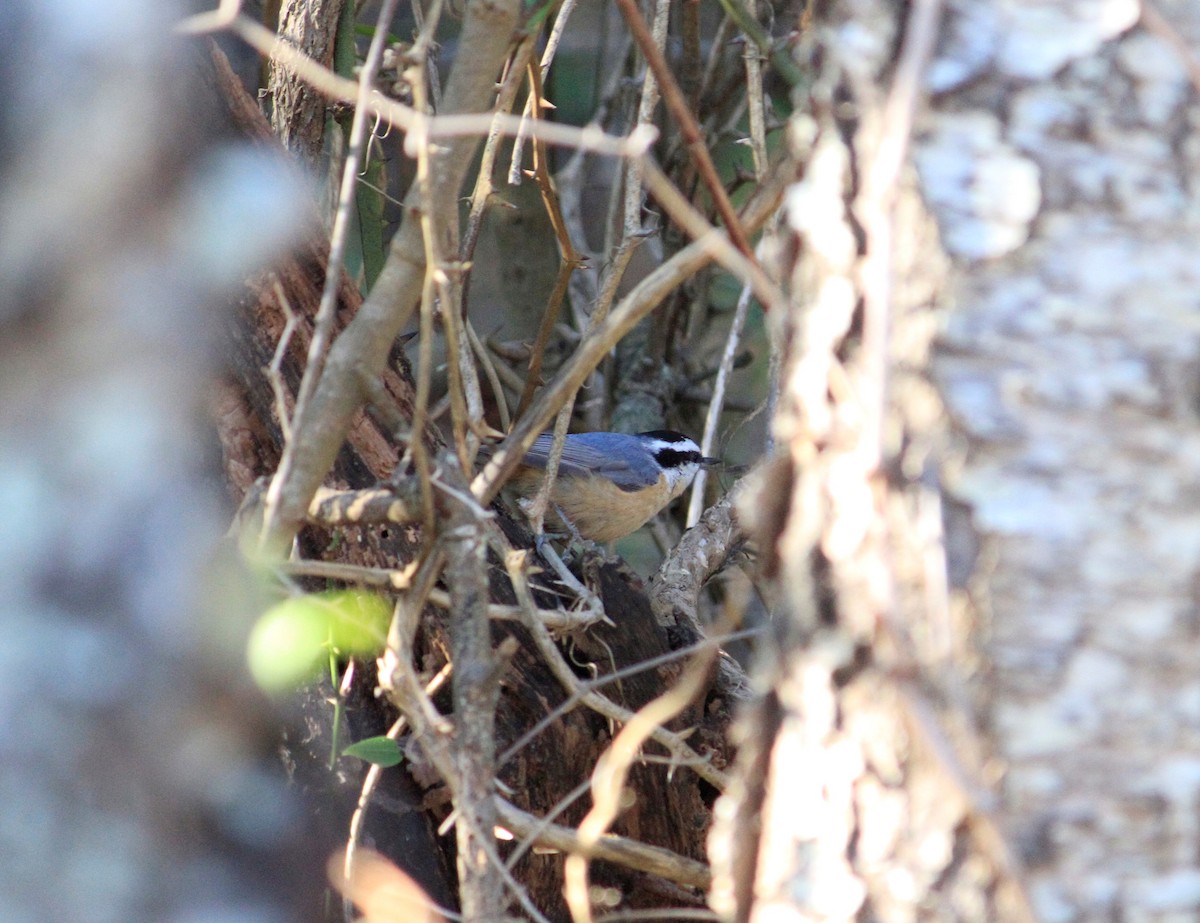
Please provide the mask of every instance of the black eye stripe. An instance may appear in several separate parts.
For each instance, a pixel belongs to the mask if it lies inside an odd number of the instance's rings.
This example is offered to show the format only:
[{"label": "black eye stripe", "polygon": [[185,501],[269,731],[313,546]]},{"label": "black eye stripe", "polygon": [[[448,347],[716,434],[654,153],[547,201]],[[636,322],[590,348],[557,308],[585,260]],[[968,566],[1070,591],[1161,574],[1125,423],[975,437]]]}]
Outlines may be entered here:
[{"label": "black eye stripe", "polygon": [[681,450],[669,448],[658,448],[654,453],[655,459],[659,465],[665,468],[670,468],[684,465],[690,463],[699,464],[702,456],[698,451],[690,450]]}]

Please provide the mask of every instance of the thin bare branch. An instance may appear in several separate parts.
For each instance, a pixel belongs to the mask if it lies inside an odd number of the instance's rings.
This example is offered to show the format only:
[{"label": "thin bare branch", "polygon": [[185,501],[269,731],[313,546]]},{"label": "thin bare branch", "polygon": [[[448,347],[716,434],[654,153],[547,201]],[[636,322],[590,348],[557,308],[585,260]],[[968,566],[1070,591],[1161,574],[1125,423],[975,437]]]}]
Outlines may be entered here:
[{"label": "thin bare branch", "polygon": [[[592,923],[591,903],[588,885],[590,853],[619,813],[622,794],[629,771],[645,743],[664,729],[664,725],[687,708],[704,687],[712,661],[716,654],[715,649],[703,649],[694,656],[675,685],[640,709],[624,726],[598,761],[592,775],[592,807],[578,827],[578,843],[571,849],[565,864],[565,892],[568,905],[575,923]],[[706,880],[702,886],[707,888],[709,871],[705,866]]]},{"label": "thin bare branch", "polygon": [[464,329],[472,351],[483,368],[493,395],[496,406],[501,428],[506,432],[512,423],[507,401],[496,365],[487,349],[478,336],[470,319],[464,316]]},{"label": "thin bare branch", "polygon": [[350,224],[362,154],[371,117],[367,104],[374,90],[374,80],[381,62],[389,25],[399,0],[382,0],[374,34],[359,78],[354,111],[330,240],[323,290],[315,319],[304,371],[297,394],[294,415],[298,418],[303,415],[320,378],[324,360],[333,333],[343,262],[349,240]]},{"label": "thin bare branch", "polygon": [[747,259],[754,260],[747,236],[723,186],[697,123],[664,57],[655,44],[653,36],[642,17],[635,0],[616,0],[631,32],[660,86],[664,102],[678,126],[685,143],[724,223],[732,243]]},{"label": "thin bare branch", "polygon": [[[410,6],[419,35],[411,51],[423,61],[425,72],[425,81],[428,88],[428,94],[432,107],[432,111],[436,111],[440,108],[442,95],[437,63],[433,54],[437,46],[435,41],[437,22],[440,18],[443,7],[441,0],[431,5],[431,10],[427,14],[420,0],[411,0]],[[427,19],[433,21],[432,27],[426,25]]]},{"label": "thin bare branch", "polygon": [[[521,167],[524,145],[528,135],[528,119],[533,118],[540,118],[541,93],[539,92],[536,99],[532,94],[527,99],[522,117],[522,124],[515,136],[509,172],[509,183],[518,186],[521,182]],[[564,0],[557,12],[554,25],[547,40],[540,63],[538,80],[539,84],[544,80],[555,57],[564,31],[576,4],[576,0]]]},{"label": "thin bare branch", "polygon": [[718,74],[721,70],[721,64],[726,49],[730,43],[735,25],[733,20],[726,15],[722,20],[710,44],[710,50],[698,91],[697,98],[703,99],[711,91]]},{"label": "thin bare branch", "polygon": [[520,419],[528,408],[538,387],[541,383],[541,373],[545,350],[556,327],[558,315],[571,283],[577,265],[564,260],[560,264],[554,287],[549,298],[537,333],[530,350],[529,363],[524,379],[516,414],[516,419]]},{"label": "thin bare branch", "polygon": [[689,923],[718,923],[722,918],[713,911],[694,907],[685,907],[681,908],[666,908],[623,910],[605,914],[596,918],[596,923],[652,923],[652,921],[689,921]]},{"label": "thin bare branch", "polygon": [[[765,113],[764,91],[762,83],[762,64],[765,59],[764,53],[754,42],[747,42],[744,48],[743,57],[746,74],[748,118],[755,177],[761,183],[768,167],[766,144]],[[756,16],[757,0],[742,0],[748,13],[752,18]]]},{"label": "thin bare branch", "polygon": [[[510,552],[505,556],[506,566],[520,605],[528,617],[523,621],[544,661],[566,692],[591,709],[611,720],[626,724],[634,719],[636,714],[594,691],[584,689],[552,639],[547,629],[536,616],[536,610],[524,571],[522,553]],[[686,766],[722,791],[727,783],[725,774],[713,766],[690,747],[680,735],[657,726],[649,734],[655,741],[666,748],[681,764]]]},{"label": "thin bare branch", "polygon": [[[589,611],[572,612],[561,609],[544,609],[538,608],[535,615],[549,630],[557,632],[571,632],[583,630],[595,624],[599,619],[596,613]],[[520,606],[493,603],[488,606],[488,618],[498,621],[521,621],[526,614]],[[448,610],[451,606],[450,594],[443,590],[435,589],[429,593],[429,603]]]},{"label": "thin bare branch", "polygon": [[[482,152],[480,165],[465,227],[459,260],[468,265],[472,259],[486,210],[489,206],[495,190],[492,178],[499,147],[499,140],[503,133],[499,121],[494,117]],[[495,109],[497,115],[510,113],[523,78],[526,66],[534,51],[536,35],[529,35],[519,44],[508,61],[505,74],[498,92]]]},{"label": "thin bare branch", "polygon": [[[332,100],[353,105],[357,97],[357,84],[328,70],[255,21],[240,14],[229,26],[229,30],[267,57],[293,70],[299,77]],[[580,127],[542,121],[529,127],[528,132],[549,144],[618,157],[636,157],[644,153],[657,140],[657,132],[634,132],[624,138],[609,135],[595,125]],[[428,120],[426,136],[433,141],[486,135],[494,125],[502,135],[513,136],[521,129],[522,121],[519,117],[497,113],[457,113],[444,103],[444,113]],[[406,132],[411,130],[419,113],[412,108],[375,92],[369,100],[369,110],[390,126]],[[406,139],[406,153],[412,152]]]},{"label": "thin bare branch", "polygon": [[276,413],[280,424],[280,430],[285,441],[290,439],[291,428],[286,396],[287,391],[282,372],[282,364],[298,324],[298,318],[294,311],[277,275],[273,280],[273,288],[279,305],[285,317],[285,325],[267,371],[267,375],[274,396]]},{"label": "thin bare branch", "polygon": [[[472,490],[483,502],[490,502],[520,462],[536,438],[558,410],[578,389],[615,343],[656,307],[668,293],[713,259],[712,247],[724,235],[715,229],[706,237],[684,248],[639,283],[592,334],[583,340],[573,356],[559,371],[527,413],[516,424],[512,432],[472,483]],[[775,211],[786,181],[783,170],[778,170],[757,192],[747,209],[744,224],[753,232]]]},{"label": "thin bare branch", "polygon": [[754,259],[748,259],[726,239],[712,233],[713,227],[699,210],[694,207],[650,157],[645,157],[644,162],[644,182],[655,198],[672,219],[694,240],[710,240],[715,250],[713,256],[716,261],[751,287],[765,310],[785,310],[787,303],[786,297]]},{"label": "thin bare branch", "polygon": [[376,568],[344,563],[304,559],[281,561],[275,567],[277,572],[285,575],[314,577],[357,585],[399,590],[408,588],[409,579],[403,570]]},{"label": "thin bare branch", "polygon": [[[617,252],[628,249],[631,256],[632,248],[642,241],[642,216],[644,196],[643,186],[644,157],[626,163],[624,189],[623,241]],[[637,119],[638,125],[651,125],[661,96],[659,84],[653,69],[649,67],[642,88]],[[651,36],[656,51],[661,54],[665,46],[670,18],[671,0],[657,0]],[[622,274],[630,256],[625,256],[618,279]]]},{"label": "thin bare branch", "polygon": [[[706,646],[719,647],[730,642],[758,636],[762,633],[762,628],[752,628],[718,636],[706,637],[694,644],[650,658],[611,673],[604,674],[588,682],[580,682],[579,689],[584,692],[597,691],[607,685],[618,682],[636,674],[691,655]],[[564,700],[518,738],[498,757],[498,765],[502,767],[542,732],[560,718],[583,703],[573,694],[567,696]],[[736,698],[746,698],[748,689],[739,695],[735,694]],[[549,628],[554,628],[550,619],[543,619]],[[731,684],[730,688],[736,688],[736,684]],[[546,609],[537,611],[545,614]]]},{"label": "thin bare branch", "polygon": [[507,802],[498,800],[498,811],[501,823],[515,834],[532,838],[536,843],[567,853],[571,853],[610,862],[640,871],[649,872],[680,884],[702,889],[707,888],[712,876],[706,865],[659,847],[655,847],[626,838],[609,834],[600,836],[586,843],[576,830],[558,825],[544,825],[540,819],[519,809]]},{"label": "thin bare branch", "polygon": [[[555,285],[547,302],[535,341],[531,350],[529,365],[517,412],[518,419],[529,406],[540,379],[545,347],[554,328],[575,269],[583,265],[584,257],[576,248],[565,220],[548,169],[548,158],[545,143],[535,138],[533,162],[534,174],[544,206],[556,236],[561,262]],[[530,97],[534,102],[535,118],[540,117],[542,90],[542,70],[531,64],[528,69],[530,86]],[[547,497],[552,478],[548,475],[544,487]],[[544,505],[534,504],[534,510],[544,512]],[[555,472],[558,460],[553,460]],[[535,513],[535,524],[540,521]]]},{"label": "thin bare branch", "polygon": [[590,787],[590,780],[585,780],[558,800],[552,808],[538,820],[537,825],[531,830],[524,834],[520,835],[520,841],[507,858],[508,868],[515,868],[520,859],[531,849],[539,845],[546,846],[538,841],[538,836],[545,830],[554,824],[555,820],[581,797],[587,793]]},{"label": "thin bare branch", "polygon": [[[724,405],[726,390],[741,341],[741,336],[748,313],[751,291],[749,285],[743,285],[735,310],[714,383],[712,396],[709,402],[700,447],[702,455],[712,456],[716,435]],[[693,480],[689,505],[685,521],[688,528],[697,524],[704,509],[708,470],[701,467]]]}]

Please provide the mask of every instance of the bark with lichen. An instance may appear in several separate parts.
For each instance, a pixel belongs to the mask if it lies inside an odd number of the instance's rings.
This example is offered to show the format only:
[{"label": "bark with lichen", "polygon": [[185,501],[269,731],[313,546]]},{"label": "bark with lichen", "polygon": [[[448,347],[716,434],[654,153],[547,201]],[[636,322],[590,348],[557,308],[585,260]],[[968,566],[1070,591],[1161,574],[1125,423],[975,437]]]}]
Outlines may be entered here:
[{"label": "bark with lichen", "polygon": [[757,686],[767,690],[741,721],[735,784],[719,803],[710,848],[716,877],[710,903],[728,920],[801,919],[1018,919],[1025,913],[1024,883],[978,785],[982,742],[968,690],[977,656],[967,620],[958,618],[945,591],[938,473],[946,444],[940,398],[927,377],[944,265],[933,224],[921,201],[913,170],[902,162],[894,184],[879,185],[892,144],[908,142],[900,79],[917,32],[895,5],[858,0],[819,7],[797,51],[811,79],[788,131],[799,168],[787,200],[778,259],[792,302],[787,316],[772,318],[782,351],[778,406],[773,425],[777,451],[738,506],[761,548],[775,606],[774,642],[757,668]]}]

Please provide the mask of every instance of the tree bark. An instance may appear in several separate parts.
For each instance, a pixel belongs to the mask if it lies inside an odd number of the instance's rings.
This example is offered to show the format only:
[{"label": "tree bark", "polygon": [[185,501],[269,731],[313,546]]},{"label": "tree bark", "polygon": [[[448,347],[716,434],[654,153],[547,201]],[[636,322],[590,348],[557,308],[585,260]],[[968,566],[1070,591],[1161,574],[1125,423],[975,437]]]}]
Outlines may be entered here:
[{"label": "tree bark", "polygon": [[783,352],[774,433],[778,449],[738,507],[758,539],[774,605],[774,639],[757,670],[757,686],[768,690],[740,723],[734,785],[718,805],[710,846],[715,880],[709,903],[727,920],[1028,919],[1022,878],[980,787],[981,747],[967,681],[976,656],[968,620],[958,618],[946,594],[938,480],[946,445],[939,398],[927,379],[933,319],[945,265],[905,154],[920,95],[919,75],[937,34],[934,5],[849,1],[819,5],[797,51],[809,80],[788,134],[800,169],[787,195],[781,254],[793,310],[773,319]]},{"label": "tree bark", "polygon": [[[870,188],[922,4],[901,23],[889,4],[836,2],[818,6],[810,37],[808,110],[793,122],[791,139],[804,166],[788,198],[793,312],[781,325],[784,360],[776,436],[780,451],[748,505],[775,577],[779,653],[758,677],[771,688],[746,718],[732,793],[716,807],[713,904],[728,919],[1192,919],[1200,905],[1194,862],[1197,846],[1195,578],[1200,551],[1192,536],[1196,433],[1194,295],[1197,283],[1192,99],[1200,88],[1194,52],[1200,18],[1191,7],[1156,8],[1120,2],[1075,5],[952,2],[942,23],[915,123],[918,181],[906,170],[891,209],[892,292],[881,437],[874,437],[870,261],[881,245]],[[944,335],[930,353],[934,306],[947,308]],[[936,217],[940,241],[929,233],[925,207]]]},{"label": "tree bark", "polygon": [[[325,140],[325,133],[330,104],[323,96],[287,68],[276,64],[270,68],[268,91],[271,101],[271,124],[274,134],[304,165],[320,174]],[[283,0],[279,9],[278,34],[322,66],[332,69],[337,31],[347,0]]]},{"label": "tree bark", "polygon": [[[317,919],[325,864],[309,805],[287,786],[274,746],[281,717],[249,683],[236,649],[251,616],[235,563],[219,541],[227,524],[212,433],[201,423],[224,302],[245,271],[284,244],[279,229],[296,217],[281,163],[268,164],[218,130],[208,96],[192,83],[198,50],[169,32],[185,5],[168,2],[75,5],[5,0],[0,15],[7,51],[0,65],[0,301],[0,535],[6,667],[0,674],[6,728],[0,735],[0,919],[128,922],[193,919]],[[248,214],[243,200],[248,181],[275,211]]]},{"label": "tree bark", "polygon": [[1200,909],[1197,727],[1200,663],[1195,612],[1200,553],[1195,537],[1197,436],[1195,294],[1198,286],[1195,110],[1200,13],[1194,4],[1147,4],[1121,3],[1016,7],[990,3],[951,5],[945,54],[930,71],[937,94],[917,160],[948,251],[956,258],[952,312],[933,367],[966,452],[962,469],[950,484],[956,497],[967,505],[981,555],[973,587],[988,670],[981,701],[1002,777],[1002,815],[1028,870],[1029,891],[1041,919],[1192,919]]}]

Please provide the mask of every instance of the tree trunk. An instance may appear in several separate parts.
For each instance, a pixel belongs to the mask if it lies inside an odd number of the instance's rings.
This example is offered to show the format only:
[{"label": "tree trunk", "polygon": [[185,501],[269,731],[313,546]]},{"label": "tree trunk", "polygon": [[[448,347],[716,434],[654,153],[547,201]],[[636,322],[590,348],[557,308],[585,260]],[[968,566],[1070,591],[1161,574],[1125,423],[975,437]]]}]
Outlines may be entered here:
[{"label": "tree trunk", "polygon": [[[761,666],[760,684],[771,687],[741,725],[736,784],[716,808],[713,905],[729,919],[1193,919],[1200,903],[1196,872],[1195,577],[1200,549],[1190,535],[1194,491],[1195,381],[1193,149],[1187,101],[1200,89],[1185,37],[1200,37],[1200,19],[1192,8],[1174,7],[1170,24],[1148,7],[1137,29],[1135,4],[953,3],[935,34],[929,4],[912,4],[905,22],[890,3],[838,2],[821,5],[801,52],[812,68],[808,113],[795,118],[790,136],[802,168],[787,201],[792,243],[783,250],[794,310],[779,322],[784,351],[775,458],[742,510],[753,513],[777,599],[777,655]],[[937,95],[914,113],[919,184],[906,168],[884,189],[888,161],[905,142],[906,81],[934,38],[938,49],[923,85]],[[930,354],[936,308],[944,308],[946,332]],[[881,258],[891,264],[883,299],[878,272]],[[941,241],[931,234],[922,199],[936,219]]]},{"label": "tree trunk", "polygon": [[799,49],[812,83],[790,130],[799,172],[787,198],[783,277],[789,281],[793,311],[774,320],[784,350],[774,431],[778,449],[740,509],[754,524],[773,589],[775,642],[759,667],[759,685],[771,689],[743,720],[735,785],[719,806],[711,846],[716,879],[710,903],[728,919],[983,919],[1013,914],[1024,899],[976,784],[978,752],[963,666],[973,655],[968,623],[950,609],[944,578],[937,471],[945,447],[938,397],[926,378],[935,304],[945,264],[904,154],[919,88],[914,80],[934,38],[930,4],[915,4],[905,24],[892,4],[857,2],[820,7]]},{"label": "tree trunk", "polygon": [[[951,490],[968,506],[981,553],[976,594],[988,681],[979,691],[992,747],[1003,768],[1001,815],[1028,870],[1028,888],[1040,919],[1194,919],[1200,908],[1197,718],[1200,696],[1196,606],[1200,546],[1195,537],[1197,446],[1197,210],[1195,129],[1200,12],[1194,4],[1149,4],[1113,3],[1025,10],[988,3],[956,6],[947,24],[947,56],[931,72],[939,92],[917,160],[947,248],[961,266],[952,290],[955,305],[933,367],[967,454]],[[970,60],[967,43],[992,49],[988,60]]]},{"label": "tree trunk", "polygon": [[[247,679],[238,648],[250,625],[236,562],[218,543],[227,525],[215,441],[203,418],[224,302],[245,271],[284,244],[279,231],[297,218],[283,171],[217,134],[208,96],[194,85],[196,50],[168,32],[184,5],[166,2],[81,5],[5,0],[0,9],[6,51],[0,70],[0,360],[0,608],[6,665],[0,676],[5,715],[0,736],[0,919],[134,923],[190,919],[318,919],[325,856],[314,847],[313,806],[287,787],[274,745],[281,717]],[[248,215],[244,200],[248,182],[272,208]]]},{"label": "tree trunk", "polygon": [[[303,165],[321,174],[326,130],[331,104],[323,95],[288,68],[274,64],[270,69],[268,93],[271,100],[272,128],[275,134]],[[347,0],[283,0],[279,8],[278,34],[310,58],[328,69],[333,68],[337,32]]]}]

